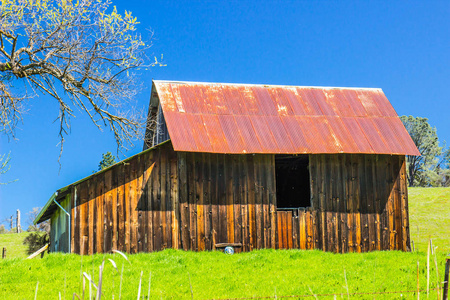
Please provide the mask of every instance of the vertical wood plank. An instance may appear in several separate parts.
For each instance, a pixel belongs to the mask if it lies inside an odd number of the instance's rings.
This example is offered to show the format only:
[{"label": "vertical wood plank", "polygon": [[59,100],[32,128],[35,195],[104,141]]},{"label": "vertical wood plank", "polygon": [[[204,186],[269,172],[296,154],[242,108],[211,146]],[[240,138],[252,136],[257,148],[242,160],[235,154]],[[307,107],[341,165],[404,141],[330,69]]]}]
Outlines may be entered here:
[{"label": "vertical wood plank", "polygon": [[211,218],[212,222],[211,237],[211,249],[209,250],[215,249],[215,245],[217,242],[220,224],[219,226],[219,191],[218,189],[220,177],[219,179],[218,160],[218,154],[211,154],[211,214],[212,214]]},{"label": "vertical wood plank", "polygon": [[112,249],[112,237],[113,233],[112,220],[112,209],[113,211],[112,202],[112,171],[111,169],[107,171],[106,170],[104,180],[105,185],[104,210],[104,252],[110,252]]},{"label": "vertical wood plank", "polygon": [[380,193],[378,190],[378,184],[377,186],[379,167],[378,169],[379,161],[379,155],[373,155],[372,172],[372,184],[373,190],[374,204],[375,216],[374,214],[375,222],[375,232],[376,246],[376,250],[380,251],[382,249],[381,234],[382,227],[381,226],[381,210],[382,212],[381,201]]},{"label": "vertical wood plank", "polygon": [[233,194],[233,170],[232,155],[226,155],[225,160],[225,167],[226,189],[226,194],[227,216],[227,239],[228,243],[234,243],[234,228],[235,222],[234,217]]},{"label": "vertical wood plank", "polygon": [[326,209],[326,198],[327,194],[325,190],[326,186],[325,181],[325,175],[326,171],[325,166],[325,155],[319,155],[319,164],[317,168],[317,172],[319,184],[319,198],[320,204],[319,215],[320,221],[319,225],[320,237],[320,242],[319,240],[320,248],[324,251],[326,251],[327,244],[326,215],[325,211]]},{"label": "vertical wood plank", "polygon": [[138,187],[138,178],[137,173],[138,163],[135,159],[129,160],[131,176],[130,177],[130,187],[129,202],[128,204],[130,208],[130,253],[137,253],[137,228],[138,216],[137,209]]},{"label": "vertical wood plank", "polygon": [[306,217],[306,213],[304,209],[298,209],[298,217],[297,215],[298,223],[297,234],[298,236],[297,241],[298,239],[298,249],[306,250],[306,241],[307,231],[305,219]]},{"label": "vertical wood plank", "polygon": [[219,218],[218,239],[217,243],[223,243],[228,242],[227,211],[227,177],[225,171],[225,165],[227,162],[226,155],[222,155],[218,154],[218,186],[219,208]]},{"label": "vertical wood plank", "polygon": [[[144,153],[141,157],[140,162],[141,160],[142,172],[142,182],[141,184],[142,194],[138,202],[139,207],[141,216],[141,220],[139,222],[139,240],[141,245],[138,249],[138,251],[149,252],[148,246],[149,244],[147,239],[148,225],[148,207],[147,203],[148,195],[148,189],[149,169],[150,164],[149,163],[149,153]],[[118,178],[119,185],[120,187],[120,179]],[[118,192],[119,195],[119,189]]]},{"label": "vertical wood plank", "polygon": [[104,221],[103,223],[104,215],[104,198],[105,196],[104,191],[104,173],[97,175],[96,188],[96,209],[97,213],[95,223],[96,221],[96,253],[104,253],[103,243],[104,245]]},{"label": "vertical wood plank", "polygon": [[367,207],[368,237],[368,247],[369,247],[368,251],[372,251],[376,250],[376,228],[375,209],[375,205],[373,185],[373,176],[372,171],[373,159],[373,155],[364,155],[365,167],[364,171],[364,175],[366,190],[367,203]]},{"label": "vertical wood plank", "polygon": [[79,253],[79,248],[77,248],[76,241],[77,241],[76,237],[79,235],[77,231],[79,227],[77,225],[76,227],[78,220],[78,209],[77,204],[78,206],[77,200],[78,202],[77,196],[78,198],[77,191],[77,186],[72,187],[71,196],[71,232],[70,243],[71,253]]},{"label": "vertical wood plank", "polygon": [[165,249],[169,247],[168,243],[171,241],[170,232],[171,232],[170,225],[170,219],[167,218],[168,206],[170,204],[168,200],[168,188],[170,182],[170,178],[168,172],[168,162],[167,151],[163,151],[166,149],[161,149],[159,158],[160,160],[160,179],[159,183],[160,187],[160,213],[161,235],[161,249]]},{"label": "vertical wood plank", "polygon": [[283,249],[283,243],[282,234],[283,234],[282,230],[283,226],[282,221],[282,217],[283,211],[278,211],[277,214],[277,222],[278,240],[278,249]]},{"label": "vertical wood plank", "polygon": [[162,243],[163,245],[162,236],[161,211],[161,158],[161,151],[159,148],[155,153],[154,160],[155,158],[155,164],[153,168],[152,185],[152,208],[153,230],[153,246],[155,251],[162,250]]},{"label": "vertical wood plank", "polygon": [[118,222],[117,217],[117,189],[118,177],[117,179],[118,174],[117,173],[118,169],[116,168],[112,168],[111,171],[112,176],[111,181],[112,179],[111,186],[111,232],[112,242],[111,249],[117,249]]},{"label": "vertical wood plank", "polygon": [[338,188],[340,200],[339,199],[340,222],[340,243],[341,253],[345,253],[349,251],[348,248],[349,244],[348,237],[348,210],[347,206],[348,200],[348,174],[346,166],[346,159],[348,155],[344,154],[338,156],[339,174],[339,183]]},{"label": "vertical wood plank", "polygon": [[204,208],[205,204],[204,200],[203,187],[204,176],[203,175],[204,155],[205,154],[201,153],[196,154],[195,171],[196,196],[195,196],[197,203],[196,208],[197,206],[197,231],[198,251],[203,251],[205,248],[205,231],[204,212]]},{"label": "vertical wood plank", "polygon": [[402,222],[401,217],[401,209],[400,204],[401,200],[400,195],[400,168],[398,156],[391,156],[393,167],[393,187],[394,197],[393,201],[394,207],[393,212],[394,210],[394,221],[395,225],[394,234],[394,240],[395,250],[402,250],[402,231],[401,226]]},{"label": "vertical wood plank", "polygon": [[269,195],[269,215],[270,221],[269,225],[270,247],[275,249],[276,241],[276,227],[277,223],[276,218],[277,216],[276,211],[277,207],[276,190],[276,184],[275,180],[276,176],[275,171],[275,155],[268,155],[269,164],[268,177],[267,183]]},{"label": "vertical wood plank", "polygon": [[341,179],[341,174],[340,161],[339,159],[340,155],[333,155],[333,160],[334,176],[331,177],[335,178],[333,185],[333,196],[334,202],[333,218],[335,242],[335,250],[337,253],[341,252],[341,247],[342,243],[341,238],[341,219],[340,215],[341,211],[341,201],[342,197],[341,186],[342,188]]},{"label": "vertical wood plank", "polygon": [[232,171],[233,203],[233,215],[234,225],[233,223],[234,229],[234,243],[242,243],[242,227],[241,229],[242,223],[241,205],[240,192],[240,169],[241,167],[239,163],[239,155],[232,155]]},{"label": "vertical wood plank", "polygon": [[88,195],[88,209],[89,213],[88,220],[88,254],[91,255],[94,253],[94,229],[95,217],[94,213],[95,201],[95,180],[96,176],[95,176],[88,180],[89,197]]},{"label": "vertical wood plank", "polygon": [[125,245],[124,250],[129,253],[131,248],[130,241],[131,241],[130,236],[131,227],[130,206],[130,191],[131,171],[130,164],[125,162],[124,167],[124,176],[125,174],[124,180],[125,184],[124,185],[124,193],[123,204],[124,208],[125,236]]},{"label": "vertical wood plank", "polygon": [[182,248],[186,251],[190,249],[190,238],[188,228],[189,224],[190,226],[189,215],[188,187],[187,184],[188,180],[187,179],[187,156],[185,152],[178,152],[178,161],[179,183],[180,188],[179,191],[180,203],[181,235],[181,240]]},{"label": "vertical wood plank", "polygon": [[143,203],[144,193],[144,182],[145,162],[146,164],[144,155],[140,155],[133,160],[137,160],[137,188],[136,207],[137,217],[136,240],[137,244],[136,251],[139,252],[144,252],[144,247],[145,238],[144,229],[145,224],[144,221],[144,207]]},{"label": "vertical wood plank", "polygon": [[125,183],[124,168],[123,164],[121,164],[116,167],[117,169],[117,215],[118,229],[117,249],[121,251],[126,251],[125,240],[125,217],[124,194],[124,187]]},{"label": "vertical wood plank", "polygon": [[399,156],[400,164],[400,190],[401,206],[402,228],[402,251],[410,251],[411,249],[410,245],[409,228],[408,200],[407,186],[406,169],[406,165],[405,156]]},{"label": "vertical wood plank", "polygon": [[240,155],[239,158],[240,171],[239,174],[239,191],[240,197],[241,219],[241,224],[242,224],[241,228],[242,244],[243,244],[242,251],[249,251],[249,242],[250,238],[249,234],[248,211],[248,191],[247,178],[248,170],[247,159],[247,155]]},{"label": "vertical wood plank", "polygon": [[[262,239],[263,239],[262,243],[262,247],[266,249],[270,247],[270,236],[269,229],[270,225],[269,208],[269,192],[267,188],[267,184],[268,174],[269,171],[267,165],[267,155],[263,155],[261,162],[261,170],[260,168],[261,176],[261,183],[262,197],[261,201],[262,205],[262,222],[263,232]],[[284,221],[284,225],[283,234],[286,235],[286,214],[283,215]],[[286,236],[284,236],[284,244],[285,248],[287,247]]]},{"label": "vertical wood plank", "polygon": [[389,227],[388,216],[388,200],[389,196],[387,174],[388,174],[387,169],[388,171],[386,156],[382,155],[379,155],[379,160],[378,169],[377,176],[378,174],[377,183],[378,188],[377,190],[380,194],[381,209],[382,209],[380,218],[381,220],[381,226],[382,230],[381,234],[382,238],[382,250],[389,250],[389,230],[388,225]]},{"label": "vertical wood plank", "polygon": [[362,154],[358,154],[358,171],[359,193],[359,199],[360,206],[358,212],[360,216],[360,236],[361,234],[360,242],[360,246],[361,252],[367,252],[370,250],[369,231],[368,208],[369,204],[368,195],[368,189],[366,183],[366,177],[367,175],[365,171],[366,169],[365,164],[366,166],[365,156]]},{"label": "vertical wood plank", "polygon": [[299,234],[299,211],[298,209],[293,211],[292,226],[293,233],[292,234],[292,247],[295,249],[300,249],[299,236],[300,232]]},{"label": "vertical wood plank", "polygon": [[285,231],[287,231],[287,249],[292,249],[293,247],[293,227],[292,225],[293,215],[292,211],[287,211],[286,214],[286,226]]},{"label": "vertical wood plank", "polygon": [[255,248],[257,248],[257,233],[256,224],[255,203],[256,189],[255,187],[256,183],[255,178],[255,174],[254,161],[255,163],[254,155],[248,155],[247,158],[248,174],[247,178],[248,200],[248,213],[249,223],[248,221],[249,229],[249,250],[251,251]]},{"label": "vertical wood plank", "polygon": [[146,213],[147,224],[146,233],[147,247],[147,251],[151,252],[156,250],[154,244],[154,224],[153,213],[154,209],[153,204],[153,181],[154,181],[153,177],[156,176],[155,169],[156,162],[155,155],[155,150],[149,153],[147,160],[147,166],[151,166],[147,170],[148,174],[147,175],[147,179],[146,186],[147,184]]},{"label": "vertical wood plank", "polygon": [[177,162],[177,156],[175,152],[173,152],[170,158],[171,188],[170,195],[172,206],[171,214],[172,220],[172,247],[175,249],[179,249],[181,245],[180,244],[180,215],[179,190],[179,180]]},{"label": "vertical wood plank", "polygon": [[389,249],[391,250],[395,250],[395,218],[394,213],[395,215],[394,208],[395,210],[394,203],[394,197],[395,193],[394,188],[394,182],[393,165],[391,157],[387,157],[387,175],[388,196],[389,194],[388,203],[388,221],[389,243]]},{"label": "vertical wood plank", "polygon": [[188,177],[188,182],[189,200],[190,222],[189,230],[190,232],[190,248],[193,252],[198,250],[197,231],[197,206],[196,189],[195,191],[196,186],[195,182],[198,176],[196,173],[195,165],[197,157],[195,153],[187,153]]}]

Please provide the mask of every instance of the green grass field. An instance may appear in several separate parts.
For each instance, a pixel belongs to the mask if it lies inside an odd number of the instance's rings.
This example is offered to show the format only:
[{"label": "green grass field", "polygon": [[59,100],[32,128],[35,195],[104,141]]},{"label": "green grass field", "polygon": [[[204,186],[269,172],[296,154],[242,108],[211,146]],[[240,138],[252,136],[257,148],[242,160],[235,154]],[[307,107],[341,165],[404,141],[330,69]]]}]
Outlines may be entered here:
[{"label": "green grass field", "polygon": [[5,246],[7,250],[6,254],[8,259],[9,258],[22,258],[26,257],[26,250],[27,250],[25,245],[23,245],[23,241],[25,238],[29,233],[27,232],[23,232],[19,234],[0,234],[0,252]]},{"label": "green grass field", "polygon": [[[9,258],[0,262],[0,299],[34,299],[36,285],[39,281],[38,295],[37,299],[58,299],[61,292],[61,299],[72,299],[73,293],[82,294],[81,271],[92,275],[94,282],[98,282],[99,267],[106,258],[102,290],[104,299],[118,299],[120,286],[120,269],[124,266],[122,289],[122,299],[131,299],[137,297],[141,271],[143,271],[142,292],[147,299],[149,276],[151,271],[151,299],[191,299],[191,286],[194,299],[256,297],[300,295],[328,294],[343,293],[337,299],[347,298],[347,290],[351,299],[418,299],[413,293],[365,295],[351,293],[365,293],[415,290],[417,285],[417,261],[419,261],[420,289],[426,289],[426,245],[430,236],[433,240],[433,244],[438,247],[436,253],[439,271],[439,280],[443,281],[443,269],[446,256],[450,248],[450,188],[440,188],[424,189],[415,188],[410,190],[410,211],[411,237],[418,251],[412,253],[386,252],[335,254],[318,251],[282,250],[262,250],[228,256],[219,252],[205,252],[199,253],[170,250],[156,253],[129,255],[129,264],[120,254],[108,255],[81,256],[70,254],[55,254],[47,255],[42,259],[24,260],[24,248],[20,245],[15,246],[12,240],[15,236],[18,245],[24,236],[13,235],[0,235],[0,248],[8,242],[21,258]],[[431,262],[430,275],[431,288],[436,287],[438,279],[433,258]],[[107,259],[113,259],[119,268],[118,272]],[[334,299],[333,296],[317,296],[318,299]],[[432,291],[430,298],[436,299],[436,292]],[[89,284],[86,285],[85,293],[89,294]],[[420,297],[426,299],[426,293],[422,292]]]}]

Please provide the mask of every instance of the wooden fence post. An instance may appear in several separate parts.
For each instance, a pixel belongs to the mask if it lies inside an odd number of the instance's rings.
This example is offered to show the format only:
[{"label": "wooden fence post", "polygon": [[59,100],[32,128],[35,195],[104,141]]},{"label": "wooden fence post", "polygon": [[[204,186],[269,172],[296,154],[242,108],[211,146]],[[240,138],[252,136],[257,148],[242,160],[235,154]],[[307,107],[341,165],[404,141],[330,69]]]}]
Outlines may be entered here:
[{"label": "wooden fence post", "polygon": [[448,300],[448,296],[449,282],[450,262],[450,258],[448,258],[446,259],[445,272],[444,281],[443,296],[443,300]]},{"label": "wooden fence post", "polygon": [[2,252],[2,259],[5,259],[6,257],[6,247],[3,247]]},{"label": "wooden fence post", "polygon": [[20,233],[21,232],[20,217],[20,211],[21,210],[17,209],[17,213],[16,222],[17,233]]}]

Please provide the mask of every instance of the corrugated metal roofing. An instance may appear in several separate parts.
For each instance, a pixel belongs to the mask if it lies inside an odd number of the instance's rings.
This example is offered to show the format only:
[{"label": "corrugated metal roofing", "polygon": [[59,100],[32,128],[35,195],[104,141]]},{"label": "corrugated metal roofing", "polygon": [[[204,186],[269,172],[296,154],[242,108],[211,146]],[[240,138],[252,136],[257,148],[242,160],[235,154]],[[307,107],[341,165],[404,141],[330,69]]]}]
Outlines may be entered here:
[{"label": "corrugated metal roofing", "polygon": [[154,86],[158,95],[175,151],[226,153],[362,153],[416,155],[420,154],[387,98],[381,89],[278,86],[182,82],[154,81]]}]

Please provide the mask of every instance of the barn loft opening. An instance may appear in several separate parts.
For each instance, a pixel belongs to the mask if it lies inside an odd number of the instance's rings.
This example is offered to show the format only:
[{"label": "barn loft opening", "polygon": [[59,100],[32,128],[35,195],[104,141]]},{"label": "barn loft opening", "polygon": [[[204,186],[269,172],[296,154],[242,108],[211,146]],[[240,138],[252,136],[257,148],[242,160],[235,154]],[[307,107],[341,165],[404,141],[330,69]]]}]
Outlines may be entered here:
[{"label": "barn loft opening", "polygon": [[275,155],[276,190],[277,202],[277,208],[292,208],[307,207],[311,206],[310,193],[309,157],[309,155]]},{"label": "barn loft opening", "polygon": [[153,147],[161,143],[170,139],[166,123],[161,105],[157,94],[153,92],[150,101],[149,109],[147,119],[146,129],[144,141],[144,146],[143,150]]}]

